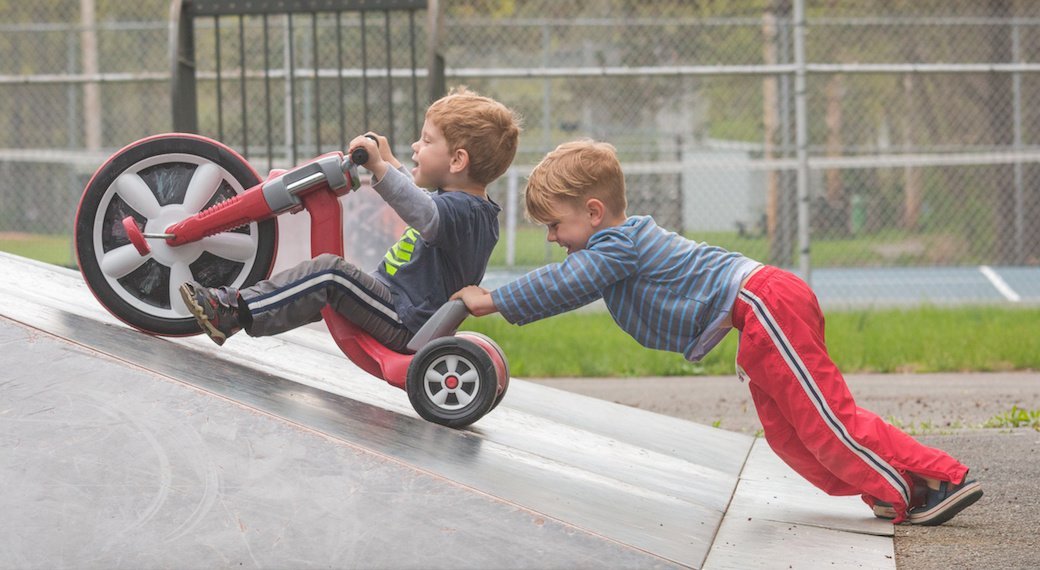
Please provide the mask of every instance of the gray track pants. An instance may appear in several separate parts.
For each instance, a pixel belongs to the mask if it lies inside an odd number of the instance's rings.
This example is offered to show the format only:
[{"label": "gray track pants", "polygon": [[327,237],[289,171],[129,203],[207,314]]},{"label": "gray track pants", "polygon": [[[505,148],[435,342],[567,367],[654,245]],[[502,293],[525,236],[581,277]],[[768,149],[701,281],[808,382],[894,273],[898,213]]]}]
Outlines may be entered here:
[{"label": "gray track pants", "polygon": [[402,351],[413,335],[400,320],[395,310],[391,290],[383,283],[340,257],[329,254],[323,254],[239,291],[241,299],[245,302],[252,317],[252,324],[245,329],[250,336],[265,336],[277,334],[321,319],[321,311],[327,303],[338,313],[357,325],[391,350]]}]

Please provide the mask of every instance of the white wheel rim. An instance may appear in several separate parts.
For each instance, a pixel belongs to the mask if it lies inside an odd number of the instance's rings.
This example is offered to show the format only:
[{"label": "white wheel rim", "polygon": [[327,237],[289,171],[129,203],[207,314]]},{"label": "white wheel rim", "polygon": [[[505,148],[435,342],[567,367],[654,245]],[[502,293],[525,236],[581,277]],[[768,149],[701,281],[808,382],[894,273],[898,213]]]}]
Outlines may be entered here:
[{"label": "white wheel rim", "polygon": [[[177,290],[181,283],[194,279],[189,266],[205,252],[244,264],[232,286],[241,286],[255,264],[259,237],[258,227],[255,222],[248,225],[248,233],[221,233],[190,244],[172,247],[160,239],[147,240],[152,252],[142,257],[131,243],[105,252],[102,232],[96,230],[92,238],[96,261],[106,282],[119,298],[135,309],[159,318],[173,319],[190,318],[191,314],[180,300]],[[114,198],[118,196],[138,213],[146,218],[145,233],[163,233],[167,227],[199,212],[225,182],[238,195],[246,190],[226,169],[204,158],[192,154],[171,153],[150,157],[136,163],[122,172],[105,191],[98,205],[93,227],[98,228],[104,224],[106,214]],[[173,163],[193,164],[197,167],[190,180],[183,203],[161,206],[138,173],[153,166]],[[145,302],[125,289],[119,280],[152,259],[170,270],[168,288],[171,307],[167,309]]]},{"label": "white wheel rim", "polygon": [[427,366],[423,379],[423,389],[428,400],[439,408],[450,411],[456,411],[464,408],[477,398],[482,382],[477,366],[469,359],[457,354],[447,354],[437,358]]}]

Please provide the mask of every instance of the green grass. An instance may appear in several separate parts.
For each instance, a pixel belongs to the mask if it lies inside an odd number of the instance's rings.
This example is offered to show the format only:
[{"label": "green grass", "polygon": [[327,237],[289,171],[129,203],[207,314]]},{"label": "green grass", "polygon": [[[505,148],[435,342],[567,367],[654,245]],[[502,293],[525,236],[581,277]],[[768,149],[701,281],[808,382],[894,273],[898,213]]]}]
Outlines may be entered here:
[{"label": "green grass", "polygon": [[561,315],[519,327],[510,324],[497,315],[477,319],[471,317],[464,322],[461,328],[481,332],[493,338],[505,350],[512,375],[523,377],[549,377],[663,376],[723,373],[728,358],[729,372],[733,370],[734,347],[728,342],[711,354],[701,363],[690,363],[677,354],[646,349],[620,330],[606,312],[585,312]]},{"label": "green grass", "polygon": [[52,264],[70,267],[75,266],[75,256],[73,249],[71,235],[49,235],[10,233],[0,233],[0,251],[2,251]]},{"label": "green grass", "polygon": [[1029,427],[1040,432],[1040,409],[1029,410],[1013,406],[1011,410],[994,417],[987,421],[984,427],[993,428],[1012,428]]},{"label": "green grass", "polygon": [[[515,265],[522,267],[536,267],[551,262],[561,261],[565,256],[565,251],[555,244],[551,244],[546,241],[546,232],[544,228],[528,226],[519,226],[517,230],[515,257]],[[506,262],[506,241],[504,231],[489,261],[489,267],[504,266]]]},{"label": "green grass", "polygon": [[[963,308],[925,308],[834,312],[827,314],[827,341],[831,357],[845,373],[940,372],[1031,370],[1040,369],[1040,308],[969,307]],[[466,319],[461,328],[482,332],[494,338],[507,354],[512,373],[519,377],[593,377],[703,375],[733,375],[737,338],[732,331],[720,345],[699,363],[687,362],[681,355],[643,348],[617,327],[607,313],[585,311],[561,315],[520,327],[511,325],[499,316]]]}]

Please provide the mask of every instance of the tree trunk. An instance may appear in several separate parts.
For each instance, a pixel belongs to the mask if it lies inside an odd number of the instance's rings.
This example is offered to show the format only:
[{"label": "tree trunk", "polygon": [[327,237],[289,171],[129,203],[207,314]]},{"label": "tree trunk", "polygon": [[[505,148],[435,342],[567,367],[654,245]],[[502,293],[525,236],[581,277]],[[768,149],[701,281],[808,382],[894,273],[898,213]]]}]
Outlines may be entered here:
[{"label": "tree trunk", "polygon": [[[919,222],[922,196],[922,178],[920,169],[913,166],[905,166],[904,171],[904,204],[902,222],[902,228],[912,230],[916,228]],[[903,81],[904,102],[903,125],[903,143],[904,153],[913,153],[913,124],[912,117],[914,117],[913,88],[913,74],[905,74]]]},{"label": "tree trunk", "polygon": [[[779,127],[778,91],[777,76],[767,75],[763,80],[763,117],[764,129],[763,160],[772,160],[777,158],[776,145]],[[776,238],[779,195],[779,172],[775,170],[768,170],[766,178],[766,231],[769,241],[773,242]],[[777,63],[776,28],[776,19],[774,13],[767,12],[763,15],[764,55],[764,65],[773,65]]]},{"label": "tree trunk", "polygon": [[[99,150],[102,145],[102,116],[100,90],[99,83],[92,81],[88,81],[83,84],[84,93],[83,108],[85,147],[89,150]],[[81,32],[82,66],[84,75],[96,75],[99,71],[95,0],[80,0],[81,18],[82,31]]]},{"label": "tree trunk", "polygon": [[[827,137],[826,150],[828,158],[840,158],[843,154],[842,126],[843,118],[843,99],[845,91],[844,76],[836,73],[827,83],[825,91],[827,105],[826,112]],[[842,174],[841,169],[827,169],[825,173],[826,199],[830,208],[840,208],[844,201]]]},{"label": "tree trunk", "polygon": [[[770,249],[768,263],[779,266],[791,266],[795,241],[796,219],[796,178],[793,170],[774,170],[769,173],[769,194],[767,198],[767,225]],[[768,78],[764,88],[767,121],[772,121],[772,127],[767,123],[765,138],[767,145],[780,145],[769,147],[771,154],[766,158],[790,158],[793,150],[794,122],[792,114],[793,102],[790,75]],[[765,64],[789,63],[791,59],[791,22],[792,6],[790,0],[774,0],[771,11],[767,11],[765,18]]]}]

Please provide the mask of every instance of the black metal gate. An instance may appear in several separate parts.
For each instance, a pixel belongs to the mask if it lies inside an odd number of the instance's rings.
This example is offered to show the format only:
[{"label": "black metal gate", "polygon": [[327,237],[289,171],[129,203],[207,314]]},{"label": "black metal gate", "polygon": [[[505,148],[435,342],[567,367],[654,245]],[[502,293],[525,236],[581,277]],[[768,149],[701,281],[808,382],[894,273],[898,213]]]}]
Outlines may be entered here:
[{"label": "black metal gate", "polygon": [[344,149],[350,139],[371,129],[387,136],[393,146],[407,153],[407,145],[417,139],[426,105],[445,92],[443,61],[436,49],[438,18],[437,0],[174,0],[171,9],[177,24],[173,44],[173,126],[176,131],[206,134],[236,148],[257,165],[266,160],[268,167],[287,166],[328,151]]}]

